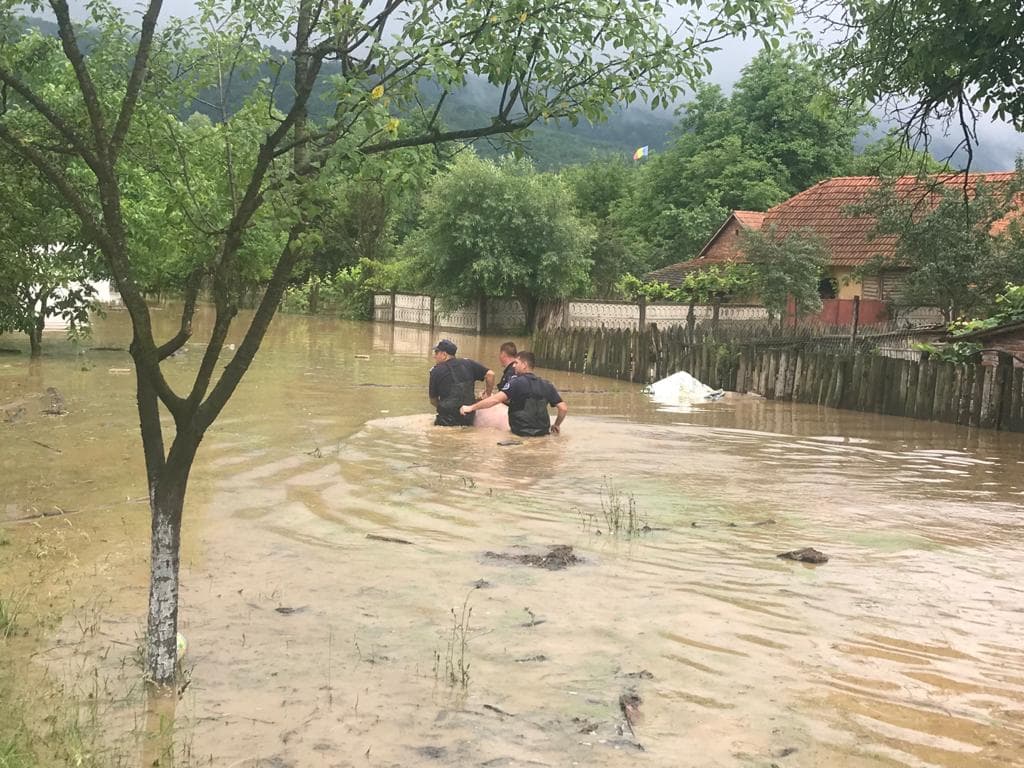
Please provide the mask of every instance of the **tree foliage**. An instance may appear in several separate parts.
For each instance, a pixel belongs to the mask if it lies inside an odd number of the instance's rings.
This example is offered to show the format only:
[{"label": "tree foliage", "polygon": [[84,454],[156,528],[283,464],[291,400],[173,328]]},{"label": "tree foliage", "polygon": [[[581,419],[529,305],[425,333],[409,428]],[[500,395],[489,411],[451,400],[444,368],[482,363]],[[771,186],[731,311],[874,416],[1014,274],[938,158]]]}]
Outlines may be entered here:
[{"label": "tree foliage", "polygon": [[650,244],[651,268],[694,257],[732,210],[766,210],[822,179],[844,173],[853,158],[853,139],[868,120],[865,112],[845,106],[840,94],[829,82],[822,69],[803,61],[794,49],[766,49],[745,68],[730,97],[717,85],[705,84],[698,88],[679,124],[677,137],[666,151],[650,159],[636,179],[631,197],[615,207],[615,221],[623,231],[635,233],[636,239]]},{"label": "tree foliage", "polygon": [[99,275],[95,255],[83,238],[79,223],[71,211],[57,200],[34,168],[18,161],[10,152],[0,151],[0,208],[6,212],[5,226],[0,231],[0,332],[19,332],[28,335],[33,356],[41,354],[43,325],[48,317],[62,317],[73,334],[86,330],[95,290],[90,281]]},{"label": "tree foliage", "polygon": [[514,296],[520,301],[526,314],[528,326],[532,331],[539,302],[572,296],[586,287],[591,263],[588,255],[594,232],[576,216],[568,189],[556,175],[537,173],[529,162],[507,159],[494,163],[467,153],[460,157],[446,174],[440,174],[424,195],[421,229],[407,241],[424,288],[435,295],[471,301],[483,296]]},{"label": "tree foliage", "polygon": [[1017,222],[1012,222],[1002,237],[992,237],[992,228],[1016,203],[1022,180],[999,188],[979,182],[972,195],[966,198],[962,186],[934,188],[926,202],[919,196],[898,195],[891,184],[885,185],[851,212],[875,216],[877,234],[895,235],[897,239],[895,255],[891,260],[876,259],[863,270],[869,274],[895,268],[906,271],[904,286],[894,298],[895,308],[900,311],[922,307],[938,307],[947,322],[966,316],[991,311],[995,297],[1008,282],[1024,282],[1024,242]]},{"label": "tree foliage", "polygon": [[921,134],[927,137],[934,124],[951,123],[958,127],[968,152],[975,143],[976,106],[1024,130],[1024,17],[1018,3],[987,0],[842,0],[834,3],[814,4],[814,11],[828,27],[838,32],[840,41],[832,46],[829,57],[834,73],[870,102],[884,105],[906,130],[909,139]]},{"label": "tree foliage", "polygon": [[784,317],[791,300],[798,314],[814,313],[821,309],[822,304],[819,292],[819,283],[827,261],[827,251],[818,237],[810,231],[799,231],[781,235],[772,227],[759,231],[744,231],[741,247],[751,270],[750,287],[760,298],[770,315]]}]

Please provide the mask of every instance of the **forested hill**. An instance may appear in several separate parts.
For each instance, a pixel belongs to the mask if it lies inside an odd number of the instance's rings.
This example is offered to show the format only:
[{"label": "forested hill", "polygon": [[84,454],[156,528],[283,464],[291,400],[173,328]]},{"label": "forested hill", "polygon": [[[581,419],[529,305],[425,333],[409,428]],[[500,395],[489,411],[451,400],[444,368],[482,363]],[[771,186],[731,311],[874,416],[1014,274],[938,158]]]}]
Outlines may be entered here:
[{"label": "forested hill", "polygon": [[[668,111],[652,112],[640,105],[612,113],[606,122],[594,126],[584,121],[574,127],[564,121],[560,124],[537,124],[522,143],[525,152],[534,159],[539,168],[547,170],[588,161],[596,155],[614,155],[629,158],[636,148],[647,145],[653,154],[666,147],[677,119]],[[488,108],[495,101],[487,83],[477,82],[448,97],[442,112],[443,123],[450,128],[466,128],[486,122],[492,113]],[[980,146],[975,148],[972,169],[978,171],[1013,170],[1016,155],[1024,145],[1019,136],[1015,142],[987,130],[983,123],[979,128]],[[273,80],[276,75],[265,67],[254,79],[239,81],[228,99],[228,110],[236,109],[259,79]],[[310,110],[312,116],[326,116],[329,105],[323,97],[327,91],[326,79],[337,71],[337,64],[327,63],[324,68],[324,82],[315,94]],[[931,138],[929,150],[935,158],[946,158],[954,149],[958,139],[937,135]],[[477,142],[477,150],[481,155],[492,157],[509,150],[508,145],[499,140]],[[219,116],[207,103],[183,104],[181,116],[185,117],[193,112],[202,112],[216,120]],[[56,24],[35,18],[31,23],[47,35],[56,35]],[[283,87],[277,97],[278,107],[288,108],[291,95]],[[961,166],[967,161],[962,149],[954,158],[953,166]],[[288,53],[271,48],[277,60],[288,62]],[[290,78],[290,64],[276,80],[286,84]],[[430,85],[424,87],[427,104],[432,94]],[[881,129],[869,137],[873,140],[883,135]]]},{"label": "forested hill", "polygon": [[[540,168],[550,169],[590,160],[595,155],[614,155],[630,157],[636,148],[647,145],[653,153],[664,148],[676,119],[668,112],[653,113],[642,106],[612,113],[606,122],[594,126],[584,121],[573,127],[566,122],[536,126],[521,144]],[[493,113],[494,96],[485,82],[471,84],[446,99],[441,118],[446,126],[457,129],[486,124]],[[257,82],[264,80],[288,83],[291,78],[291,65],[286,63],[285,70],[278,75],[265,66],[254,79],[238,80],[227,101],[228,111],[236,110]],[[310,109],[312,117],[325,117],[330,107],[326,99],[327,79],[338,71],[338,64],[327,62],[324,67],[323,82],[314,94]],[[202,112],[215,120],[220,116],[212,105],[217,99],[207,98],[200,102],[182,106],[181,117],[185,117],[194,112]],[[508,151],[508,146],[498,141],[478,142],[477,151],[486,157]],[[57,25],[42,19],[34,19],[30,22],[44,34],[57,36]],[[285,110],[290,104],[291,96],[287,88],[280,88],[276,100],[279,107]],[[288,62],[288,53],[270,47],[278,61]],[[425,100],[430,100],[432,87],[424,85]]]}]

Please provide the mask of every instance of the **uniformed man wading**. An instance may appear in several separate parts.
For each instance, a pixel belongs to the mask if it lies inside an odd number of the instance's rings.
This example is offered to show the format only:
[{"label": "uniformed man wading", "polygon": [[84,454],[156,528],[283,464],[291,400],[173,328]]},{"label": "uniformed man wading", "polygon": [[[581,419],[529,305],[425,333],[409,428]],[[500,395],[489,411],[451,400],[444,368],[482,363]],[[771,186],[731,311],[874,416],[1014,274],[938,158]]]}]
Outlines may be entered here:
[{"label": "uniformed man wading", "polygon": [[484,397],[491,395],[494,387],[494,372],[477,362],[466,358],[456,359],[457,347],[451,340],[443,339],[433,348],[435,364],[430,371],[428,392],[431,404],[438,410],[434,425],[445,426],[468,426],[473,424],[473,414],[465,415],[460,412],[460,407],[476,401],[474,381],[483,381],[485,385]]},{"label": "uniformed man wading", "polygon": [[[460,412],[470,416],[477,410],[489,408],[500,403],[507,403],[509,410],[509,425],[514,435],[530,437],[546,435],[550,432],[558,434],[562,423],[567,415],[568,407],[552,384],[547,380],[537,377],[533,372],[535,358],[531,352],[518,352],[515,364],[516,376],[511,379],[504,390],[471,404],[462,405]],[[557,409],[556,421],[551,425],[547,409],[549,405]]]},{"label": "uniformed man wading", "polygon": [[502,375],[497,386],[497,391],[504,391],[510,381],[516,374],[515,368],[518,351],[515,342],[507,341],[502,344],[499,350],[499,360],[503,369]]}]

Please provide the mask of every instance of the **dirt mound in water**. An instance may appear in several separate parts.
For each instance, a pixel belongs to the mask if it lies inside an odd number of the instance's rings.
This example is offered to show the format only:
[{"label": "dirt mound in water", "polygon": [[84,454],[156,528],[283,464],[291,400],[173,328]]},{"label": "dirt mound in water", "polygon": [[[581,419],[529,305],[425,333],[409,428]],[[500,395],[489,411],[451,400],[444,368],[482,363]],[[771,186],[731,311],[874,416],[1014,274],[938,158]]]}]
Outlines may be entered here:
[{"label": "dirt mound in water", "polygon": [[485,552],[485,558],[516,562],[520,564],[552,570],[561,570],[581,562],[580,558],[574,554],[572,546],[564,545],[550,545],[546,554],[517,554]]}]

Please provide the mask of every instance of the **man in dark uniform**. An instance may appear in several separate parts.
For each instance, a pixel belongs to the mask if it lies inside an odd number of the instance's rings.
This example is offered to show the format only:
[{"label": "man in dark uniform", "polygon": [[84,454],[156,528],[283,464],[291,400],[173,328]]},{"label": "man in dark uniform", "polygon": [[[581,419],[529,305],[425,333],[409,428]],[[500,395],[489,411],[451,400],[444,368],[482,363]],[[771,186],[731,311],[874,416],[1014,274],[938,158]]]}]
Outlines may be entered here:
[{"label": "man in dark uniform", "polygon": [[517,348],[515,342],[507,341],[500,346],[499,353],[499,360],[503,368],[502,376],[497,387],[497,391],[504,391],[511,378],[516,375],[515,364],[516,364]]},{"label": "man in dark uniform", "polygon": [[460,407],[475,402],[474,381],[484,381],[485,385],[484,397],[491,395],[494,385],[494,373],[476,361],[456,358],[457,347],[452,341],[445,339],[438,342],[434,349],[435,364],[430,371],[428,392],[431,404],[438,410],[434,425],[445,426],[468,426],[473,424],[473,416],[460,413]]},{"label": "man in dark uniform", "polygon": [[[503,390],[474,403],[463,405],[459,411],[463,414],[470,415],[477,410],[489,408],[500,403],[507,403],[509,410],[509,424],[513,433],[520,436],[542,436],[551,433],[558,434],[562,423],[567,415],[568,407],[551,383],[534,375],[535,357],[531,352],[518,352],[515,365],[516,374]],[[551,425],[547,410],[549,405],[557,409],[556,421]]]}]

